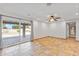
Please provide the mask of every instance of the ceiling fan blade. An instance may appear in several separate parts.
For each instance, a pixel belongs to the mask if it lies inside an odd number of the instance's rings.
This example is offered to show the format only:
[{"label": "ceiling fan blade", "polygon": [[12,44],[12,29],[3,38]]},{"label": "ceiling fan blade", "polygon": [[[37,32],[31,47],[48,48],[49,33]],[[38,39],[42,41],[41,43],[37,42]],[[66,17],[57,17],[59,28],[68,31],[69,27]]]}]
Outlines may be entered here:
[{"label": "ceiling fan blade", "polygon": [[55,17],[55,19],[60,19],[62,17]]},{"label": "ceiling fan blade", "polygon": [[54,21],[57,21],[57,19],[54,19]]},{"label": "ceiling fan blade", "polygon": [[56,22],[58,18],[59,19],[62,17],[54,17],[54,19]]}]

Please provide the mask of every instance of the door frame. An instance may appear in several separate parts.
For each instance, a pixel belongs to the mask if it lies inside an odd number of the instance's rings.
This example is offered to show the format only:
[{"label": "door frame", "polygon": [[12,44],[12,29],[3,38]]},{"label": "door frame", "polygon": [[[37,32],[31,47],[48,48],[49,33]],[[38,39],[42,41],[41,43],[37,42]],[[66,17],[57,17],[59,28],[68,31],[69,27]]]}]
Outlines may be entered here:
[{"label": "door frame", "polygon": [[[66,39],[70,38],[69,37],[69,33],[71,33],[67,31],[69,31],[69,28],[68,27],[70,26],[67,24],[71,22],[67,22],[66,25]],[[76,22],[74,20],[75,26],[75,39],[76,37]],[[67,29],[67,28],[68,28],[68,29]]]}]

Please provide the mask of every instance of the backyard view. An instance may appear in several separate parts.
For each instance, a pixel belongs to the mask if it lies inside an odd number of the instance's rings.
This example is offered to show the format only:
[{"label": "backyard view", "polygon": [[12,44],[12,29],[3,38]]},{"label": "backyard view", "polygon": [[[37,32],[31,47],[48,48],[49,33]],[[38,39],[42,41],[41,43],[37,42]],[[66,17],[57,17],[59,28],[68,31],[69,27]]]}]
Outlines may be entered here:
[{"label": "backyard view", "polygon": [[19,27],[19,25],[17,24],[9,24],[3,23],[3,31],[2,29],[3,38],[9,37],[18,36],[19,34],[19,30],[20,32]]},{"label": "backyard view", "polygon": [[29,24],[26,20],[25,24],[23,20],[22,22],[18,19],[15,20],[15,18],[3,17],[2,18],[2,25],[1,23],[2,27],[1,25],[2,29],[2,41],[3,47],[7,47],[12,45],[16,45],[16,44],[28,41],[32,40],[31,39],[31,23],[29,21]]},{"label": "backyard view", "polygon": [[[2,31],[3,37],[2,35],[3,38],[10,37],[19,36],[20,34],[19,35],[20,31],[19,24],[8,24],[4,23],[3,26],[3,30]],[[25,31],[25,35],[30,35],[31,33],[30,34],[31,30],[31,26],[26,26]],[[23,32],[23,28],[21,28],[21,34]]]}]

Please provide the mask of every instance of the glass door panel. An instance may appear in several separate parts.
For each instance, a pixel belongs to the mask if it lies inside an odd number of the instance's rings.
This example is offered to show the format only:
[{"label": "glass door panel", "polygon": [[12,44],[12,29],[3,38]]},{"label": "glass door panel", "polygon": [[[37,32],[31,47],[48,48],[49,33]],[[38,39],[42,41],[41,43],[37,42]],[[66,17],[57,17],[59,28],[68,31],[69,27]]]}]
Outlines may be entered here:
[{"label": "glass door panel", "polygon": [[27,41],[30,41],[31,39],[31,24],[27,24],[25,27],[25,36],[27,37]]},{"label": "glass door panel", "polygon": [[2,24],[3,22],[2,27],[2,39],[3,47],[6,47],[14,45],[19,43],[20,39],[20,34],[19,36],[20,31],[19,26],[19,20],[17,19],[5,17],[2,17]]},{"label": "glass door panel", "polygon": [[25,21],[21,21],[20,26],[21,24],[20,28],[22,29],[20,29],[21,31],[20,30],[21,42],[23,42],[30,41],[31,39],[31,22]]}]

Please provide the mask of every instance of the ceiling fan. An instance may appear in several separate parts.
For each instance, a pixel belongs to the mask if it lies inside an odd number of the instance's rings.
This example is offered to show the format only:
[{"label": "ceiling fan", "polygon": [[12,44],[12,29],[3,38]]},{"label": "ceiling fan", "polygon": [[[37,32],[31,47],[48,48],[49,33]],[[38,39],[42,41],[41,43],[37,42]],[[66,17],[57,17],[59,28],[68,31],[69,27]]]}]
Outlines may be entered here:
[{"label": "ceiling fan", "polygon": [[62,18],[61,17],[53,16],[49,16],[48,19],[49,22],[58,21],[58,19]]}]

